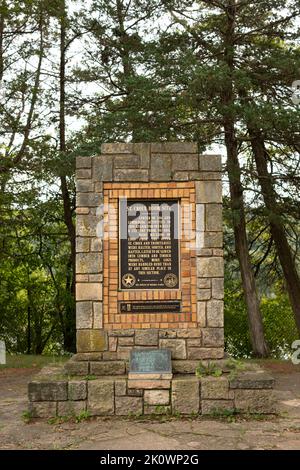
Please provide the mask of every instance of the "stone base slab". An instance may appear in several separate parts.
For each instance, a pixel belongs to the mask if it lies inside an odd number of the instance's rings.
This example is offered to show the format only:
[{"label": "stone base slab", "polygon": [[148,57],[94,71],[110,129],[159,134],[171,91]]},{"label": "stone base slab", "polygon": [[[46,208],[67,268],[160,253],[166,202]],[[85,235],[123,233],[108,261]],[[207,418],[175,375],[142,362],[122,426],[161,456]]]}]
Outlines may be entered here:
[{"label": "stone base slab", "polygon": [[[87,376],[66,376],[61,368],[55,367],[41,372],[28,386],[29,408],[32,417],[46,417],[76,415],[86,410],[91,416],[122,416],[159,414],[176,415],[215,415],[233,412],[263,414],[276,414],[276,405],[273,393],[274,379],[259,369],[240,372],[235,375],[224,373],[221,377],[205,376],[200,378],[193,375],[175,375],[171,378],[148,379],[142,378],[129,379],[127,374],[119,375]],[[80,364],[89,362],[79,361]]]}]

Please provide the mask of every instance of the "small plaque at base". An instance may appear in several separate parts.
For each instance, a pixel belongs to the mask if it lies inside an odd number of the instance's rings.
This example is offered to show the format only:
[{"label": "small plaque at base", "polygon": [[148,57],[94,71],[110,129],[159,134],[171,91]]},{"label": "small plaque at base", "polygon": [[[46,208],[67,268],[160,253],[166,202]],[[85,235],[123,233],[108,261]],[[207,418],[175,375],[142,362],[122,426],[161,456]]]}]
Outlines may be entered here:
[{"label": "small plaque at base", "polygon": [[[130,356],[129,370],[130,378],[138,375],[141,379],[141,375],[145,375],[149,380],[150,375],[155,376],[156,379],[160,376],[166,374],[172,374],[171,351],[167,349],[142,349],[138,350],[132,350]],[[159,377],[160,378],[166,378],[164,377]]]}]

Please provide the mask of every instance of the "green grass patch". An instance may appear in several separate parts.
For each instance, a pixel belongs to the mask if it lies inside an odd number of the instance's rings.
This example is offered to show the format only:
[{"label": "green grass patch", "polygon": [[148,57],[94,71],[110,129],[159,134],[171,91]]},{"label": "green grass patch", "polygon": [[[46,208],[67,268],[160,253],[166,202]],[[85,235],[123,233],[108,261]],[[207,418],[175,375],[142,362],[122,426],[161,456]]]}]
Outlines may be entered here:
[{"label": "green grass patch", "polygon": [[7,354],[6,359],[7,363],[4,365],[0,365],[0,370],[8,368],[34,368],[39,369],[45,366],[50,364],[57,365],[61,365],[70,358],[67,356],[56,356],[36,355],[14,354]]}]

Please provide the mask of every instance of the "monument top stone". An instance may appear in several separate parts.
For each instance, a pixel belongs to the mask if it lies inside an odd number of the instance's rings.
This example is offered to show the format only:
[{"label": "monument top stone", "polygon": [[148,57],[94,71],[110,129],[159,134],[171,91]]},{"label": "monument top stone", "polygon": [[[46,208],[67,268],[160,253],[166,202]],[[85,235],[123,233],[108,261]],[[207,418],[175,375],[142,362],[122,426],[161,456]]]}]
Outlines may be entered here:
[{"label": "monument top stone", "polygon": [[0,340],[0,364],[6,364],[6,350],[5,343],[4,341]]}]

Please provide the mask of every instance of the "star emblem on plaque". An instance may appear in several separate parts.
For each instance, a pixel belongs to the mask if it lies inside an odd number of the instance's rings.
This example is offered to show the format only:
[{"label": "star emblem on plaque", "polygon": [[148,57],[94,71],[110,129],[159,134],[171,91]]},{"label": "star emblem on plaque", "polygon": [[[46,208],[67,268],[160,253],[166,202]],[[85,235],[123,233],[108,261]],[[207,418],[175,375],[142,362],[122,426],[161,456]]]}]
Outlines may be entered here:
[{"label": "star emblem on plaque", "polygon": [[130,288],[134,286],[136,282],[136,279],[134,275],[129,273],[123,275],[122,280],[122,285],[126,287],[126,288]]},{"label": "star emblem on plaque", "polygon": [[174,274],[173,273],[169,273],[164,276],[164,282],[165,286],[169,288],[173,288],[177,285],[178,281],[178,277]]}]

